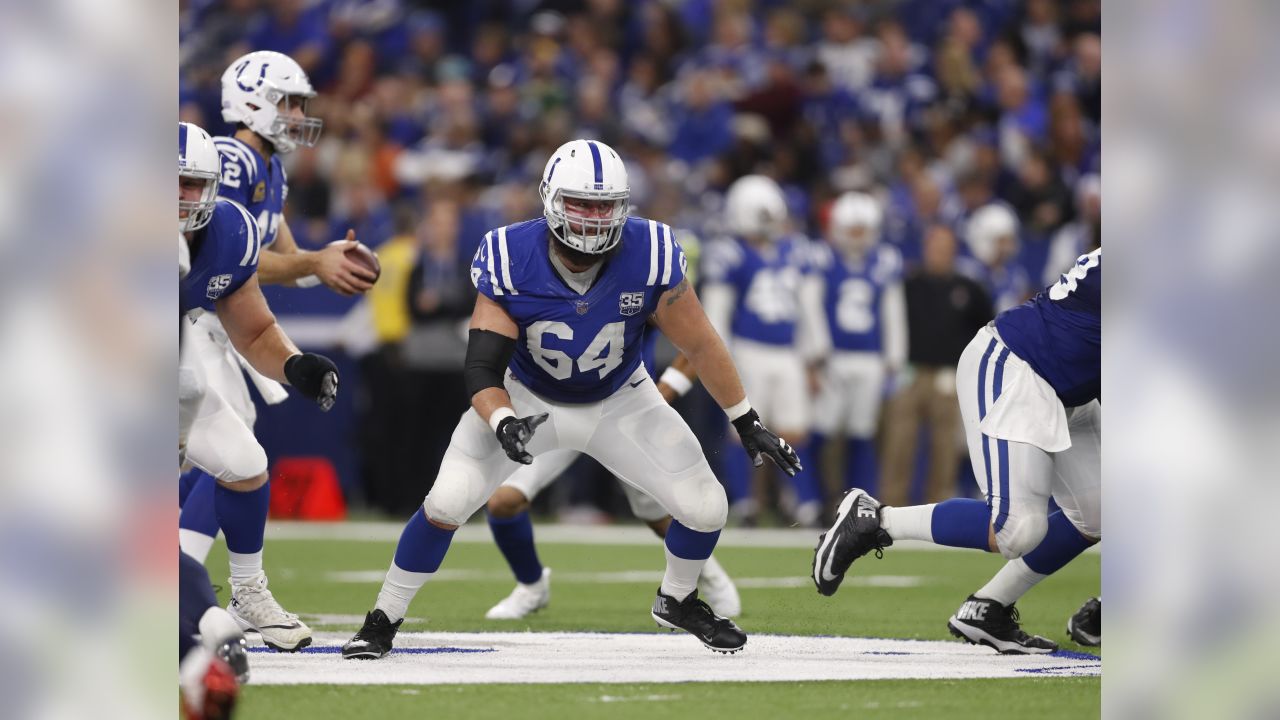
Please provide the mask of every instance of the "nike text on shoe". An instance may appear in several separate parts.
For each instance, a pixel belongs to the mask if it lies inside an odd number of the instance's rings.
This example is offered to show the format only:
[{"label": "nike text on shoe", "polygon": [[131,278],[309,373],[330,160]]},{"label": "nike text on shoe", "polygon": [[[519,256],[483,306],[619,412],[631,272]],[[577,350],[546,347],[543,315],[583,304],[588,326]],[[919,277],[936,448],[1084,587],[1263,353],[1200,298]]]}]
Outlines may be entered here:
[{"label": "nike text on shoe", "polygon": [[1087,646],[1099,646],[1101,642],[1101,609],[1100,598],[1091,598],[1068,620],[1067,627],[1068,634],[1079,644]]},{"label": "nike text on shoe", "polygon": [[241,585],[232,584],[232,595],[227,610],[244,630],[258,632],[266,645],[278,651],[293,652],[309,646],[312,641],[312,630],[299,620],[297,615],[285,611],[267,588],[267,579],[264,573],[258,573],[251,582]]},{"label": "nike text on shoe", "polygon": [[731,654],[743,649],[748,637],[732,620],[716,615],[706,603],[699,599],[696,589],[681,602],[659,591],[653,605],[651,615],[659,626],[673,630],[682,629],[694,635],[708,648],[721,653]]},{"label": "nike text on shoe", "polygon": [[376,609],[367,614],[362,628],[342,647],[342,654],[345,659],[380,659],[391,651],[395,635],[403,622],[403,618],[393,623],[382,610]]},{"label": "nike text on shoe", "polygon": [[874,550],[878,559],[883,556],[883,549],[892,545],[892,540],[880,525],[880,503],[861,489],[854,488],[847,493],[839,506],[834,524],[819,537],[819,543],[815,550],[812,571],[812,577],[819,593],[829,597],[837,591],[848,569],[854,561]]},{"label": "nike text on shoe", "polygon": [[485,615],[486,619],[495,620],[512,620],[521,619],[530,614],[547,606],[550,600],[549,578],[551,573],[550,568],[544,568],[541,578],[534,583],[526,585],[518,583],[514,590],[505,598],[489,610]]},{"label": "nike text on shoe", "polygon": [[992,648],[1002,654],[1048,654],[1058,650],[1058,645],[1049,639],[1025,633],[1019,625],[1019,614],[1014,604],[1007,607],[995,601],[970,595],[947,623],[951,634],[971,644],[981,644]]}]

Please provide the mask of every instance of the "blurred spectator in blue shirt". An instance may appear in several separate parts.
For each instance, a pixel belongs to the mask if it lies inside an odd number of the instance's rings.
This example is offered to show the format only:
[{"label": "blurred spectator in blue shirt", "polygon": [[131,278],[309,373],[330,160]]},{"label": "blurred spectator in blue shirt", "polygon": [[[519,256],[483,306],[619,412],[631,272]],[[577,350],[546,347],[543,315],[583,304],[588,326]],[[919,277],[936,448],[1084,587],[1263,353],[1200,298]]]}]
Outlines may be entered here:
[{"label": "blurred spectator in blue shirt", "polygon": [[690,164],[695,164],[727,149],[733,141],[732,130],[733,111],[730,105],[717,97],[712,77],[707,71],[693,70],[681,82],[682,96],[672,109],[675,130],[673,139],[668,149],[671,155]]},{"label": "blurred spectator in blue shirt", "polygon": [[1072,57],[1065,68],[1053,77],[1054,92],[1074,95],[1078,100],[1084,114],[1096,127],[1100,127],[1101,79],[1102,46],[1099,35],[1083,34],[1074,39]]},{"label": "blurred spectator in blue shirt", "polygon": [[316,81],[315,71],[320,68],[330,44],[325,6],[321,4],[308,7],[304,0],[269,0],[269,11],[248,34],[247,42],[253,51],[270,50],[289,55],[312,77],[313,85]]}]

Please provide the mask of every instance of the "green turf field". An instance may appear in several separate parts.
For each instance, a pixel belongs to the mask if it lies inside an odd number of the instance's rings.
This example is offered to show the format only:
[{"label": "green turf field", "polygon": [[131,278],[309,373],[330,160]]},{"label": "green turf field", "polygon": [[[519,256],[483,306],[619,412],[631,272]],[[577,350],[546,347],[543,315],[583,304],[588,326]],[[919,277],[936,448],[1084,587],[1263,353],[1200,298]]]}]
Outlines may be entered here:
[{"label": "green turf field", "polygon": [[[876,717],[975,717],[1006,716],[1079,718],[1099,715],[1099,678],[1038,677],[1022,679],[943,680],[875,680],[842,682],[387,686],[248,686],[243,693],[241,718],[347,717],[374,709],[379,718],[421,717],[423,712],[464,717],[562,717],[566,715],[625,717],[689,711],[699,716],[788,717],[815,710],[843,709]],[[722,547],[715,553],[732,576],[759,587],[741,587],[744,612],[737,622],[749,633],[849,636],[938,640],[951,639],[944,624],[960,603],[1002,565],[1001,558],[977,553],[914,551],[890,548],[881,561],[869,556],[855,565],[851,576],[895,576],[873,586],[846,584],[834,598],[820,597],[810,583],[804,583],[812,553],[811,549]],[[551,631],[654,632],[648,611],[663,563],[663,551],[656,538],[652,545],[541,544],[542,562],[553,569],[552,606],[516,623],[484,620],[484,611],[510,591],[513,582],[497,549],[486,543],[455,543],[444,563],[442,575],[455,577],[428,584],[415,600],[402,631]],[[286,608],[300,614],[317,630],[354,631],[355,622],[313,616],[361,615],[371,607],[395,546],[389,541],[267,540],[266,565],[274,594]],[[1099,594],[1100,555],[1085,554],[1019,602],[1024,629],[1055,639],[1066,650],[1082,651],[1065,634],[1065,621],[1086,598]],[[215,584],[225,584],[226,556],[220,542],[208,561]],[[649,570],[638,579],[591,575]]]}]

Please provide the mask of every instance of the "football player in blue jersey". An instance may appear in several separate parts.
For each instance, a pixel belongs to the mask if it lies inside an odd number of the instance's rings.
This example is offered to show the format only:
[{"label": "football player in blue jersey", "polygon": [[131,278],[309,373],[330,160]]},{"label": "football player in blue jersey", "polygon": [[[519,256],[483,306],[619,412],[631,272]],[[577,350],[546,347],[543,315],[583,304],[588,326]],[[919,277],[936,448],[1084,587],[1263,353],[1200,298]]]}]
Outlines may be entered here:
[{"label": "football player in blue jersey", "polygon": [[[533,528],[528,509],[533,499],[560,476],[581,455],[576,450],[553,450],[537,457],[532,465],[521,467],[503,482],[490,498],[486,507],[488,520],[494,539],[518,582],[512,592],[486,613],[486,619],[503,620],[520,619],[550,604],[550,569],[542,565],[535,546]],[[716,614],[730,619],[741,614],[741,600],[736,585],[713,555],[708,557],[698,580],[698,592]],[[686,357],[680,354],[659,378],[653,372],[653,353],[657,335],[651,330],[645,340],[644,363],[664,400],[670,404],[692,389],[696,374]],[[665,538],[672,518],[657,501],[624,481],[622,486],[633,514],[648,525],[659,538]]]},{"label": "football player in blue jersey", "polygon": [[[239,203],[217,197],[219,159],[212,140],[201,128],[185,123],[179,124],[179,229],[189,241],[191,268],[180,282],[180,311],[186,318],[215,311],[230,343],[254,369],[275,381],[290,384],[327,411],[336,399],[338,377],[335,365],[324,356],[300,352],[279,326],[259,289],[256,271],[261,242],[258,224]],[[259,630],[265,643],[277,649],[292,651],[310,644],[310,630],[273,599],[261,570],[263,541],[268,503],[266,455],[242,417],[234,410],[214,384],[207,383],[185,447],[185,459],[217,480],[209,492],[218,524],[225,533],[231,560],[233,595],[229,610],[243,628]],[[197,373],[186,371],[184,377],[194,377]],[[180,386],[180,394],[192,394]]]},{"label": "football player in blue jersey", "polygon": [[[998,552],[1010,560],[989,583],[969,597],[947,624],[953,635],[1008,653],[1047,653],[1058,649],[1052,641],[1022,632],[1014,604],[1017,599],[1101,538],[1101,372],[1101,249],[1080,257],[1071,271],[1027,302],[1003,313],[977,334],[961,356],[957,370],[960,403],[973,469],[986,500],[957,498],[934,504],[904,507],[883,506],[862,489],[852,489],[840,504],[836,523],[819,538],[811,574],[821,594],[834,595],[852,562],[874,549],[878,558],[894,541],[913,540]],[[1061,510],[1048,512],[1051,497]]]},{"label": "football player in blue jersey", "polygon": [[[262,238],[257,275],[260,283],[311,286],[323,283],[340,294],[351,295],[368,290],[374,279],[344,254],[356,244],[353,234],[316,252],[300,252],[282,213],[289,189],[281,157],[299,147],[314,146],[320,134],[321,120],[307,115],[307,104],[315,94],[304,71],[290,58],[277,52],[252,52],[233,61],[221,77],[223,119],[237,126],[233,136],[213,139],[222,164],[218,195],[242,206],[256,222]],[[269,405],[288,398],[283,386],[255,370],[236,353],[216,315],[208,313],[197,319],[189,344],[191,353],[203,363],[207,380],[250,429],[255,425],[256,411],[246,383],[246,373]],[[300,620],[287,621],[287,630],[276,633],[281,607],[257,592],[258,581],[240,582],[249,572],[256,579],[261,570],[255,558],[238,554],[232,580],[233,606],[249,626],[264,630],[270,642],[285,648],[297,643],[299,634],[311,632]],[[213,506],[214,478],[198,469],[184,475],[179,532],[182,549],[203,563],[220,529]]]},{"label": "football player in blue jersey", "polygon": [[994,310],[998,314],[1024,302],[1031,296],[1033,285],[1027,271],[1017,261],[1020,245],[1018,219],[1011,209],[1001,202],[994,202],[977,209],[964,225],[964,240],[971,256],[958,259],[957,264],[960,271],[983,285],[992,299]]},{"label": "football player in blue jersey", "polygon": [[539,188],[544,217],[489,231],[480,242],[470,273],[479,292],[472,318],[464,375],[473,402],[455,430],[432,489],[404,529],[376,603],[361,628],[342,650],[345,658],[379,658],[388,653],[414,595],[439,567],[455,532],[514,471],[550,450],[571,449],[590,455],[621,480],[653,497],[674,517],[666,534],[666,571],[650,613],[660,626],[688,631],[714,651],[735,652],[746,644],[746,636],[731,620],[718,616],[697,596],[696,582],[728,516],[726,496],[686,423],[660,396],[641,361],[643,338],[650,320],[688,357],[712,397],[725,409],[754,463],[762,464],[765,456],[790,473],[801,469],[793,449],[763,425],[747,398],[727,350],[708,321],[686,277],[686,259],[669,226],[628,215],[629,187],[625,165],[613,149],[597,141],[573,140],[558,148],[546,165]]},{"label": "football player in blue jersey", "polygon": [[[806,239],[787,233],[787,203],[778,183],[762,175],[747,175],[734,182],[725,196],[724,221],[731,236],[710,242],[704,254],[702,295],[708,318],[729,347],[742,375],[743,385],[757,408],[791,445],[805,445],[811,421],[811,410],[808,363],[817,361],[814,326],[821,324],[821,303],[809,282],[809,244]],[[754,473],[741,462],[741,454],[734,450],[726,458],[725,474],[735,506],[733,513],[751,525],[757,513],[768,506],[773,473],[767,468]],[[816,523],[821,513],[821,497],[815,471],[791,477],[795,520],[804,526]]]},{"label": "football player in blue jersey", "polygon": [[[179,677],[184,709],[190,718],[229,717],[237,699],[239,686],[248,680],[248,659],[243,631],[227,611],[219,606],[207,572],[202,564],[180,551],[179,556]],[[219,169],[216,153],[206,144],[190,141],[197,128],[180,126],[180,204],[186,204],[188,221],[181,206],[179,212],[179,280],[185,279],[191,269],[190,245],[181,227],[207,224],[205,209],[213,206]],[[183,366],[180,361],[179,388],[179,464],[184,463],[186,442],[205,393],[204,377],[197,362]],[[179,357],[184,349],[187,323],[179,322]],[[182,135],[188,133],[187,153],[183,147]],[[184,169],[191,180],[181,180]],[[211,151],[201,154],[197,146]]]},{"label": "football player in blue jersey", "polygon": [[903,367],[906,357],[906,311],[902,280],[902,257],[895,248],[881,241],[882,212],[878,201],[869,194],[851,192],[841,195],[832,206],[828,230],[829,243],[815,243],[813,252],[814,278],[822,299],[825,322],[818,325],[825,334],[818,345],[831,348],[822,368],[821,385],[814,408],[814,431],[810,441],[810,453],[817,458],[828,439],[838,436],[847,438],[844,471],[827,478],[826,488],[833,499],[851,487],[874,488],[878,474],[874,442],[887,381]]}]

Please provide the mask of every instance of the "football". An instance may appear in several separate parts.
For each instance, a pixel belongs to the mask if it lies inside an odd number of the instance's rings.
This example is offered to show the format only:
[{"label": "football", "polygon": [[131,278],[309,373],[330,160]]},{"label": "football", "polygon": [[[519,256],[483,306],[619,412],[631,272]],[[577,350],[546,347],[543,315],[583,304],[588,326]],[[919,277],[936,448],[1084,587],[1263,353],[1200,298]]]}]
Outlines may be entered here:
[{"label": "football", "polygon": [[375,253],[369,248],[363,244],[358,244],[353,247],[345,251],[346,257],[352,261],[373,273],[375,283],[380,276],[381,270],[380,263]]}]

